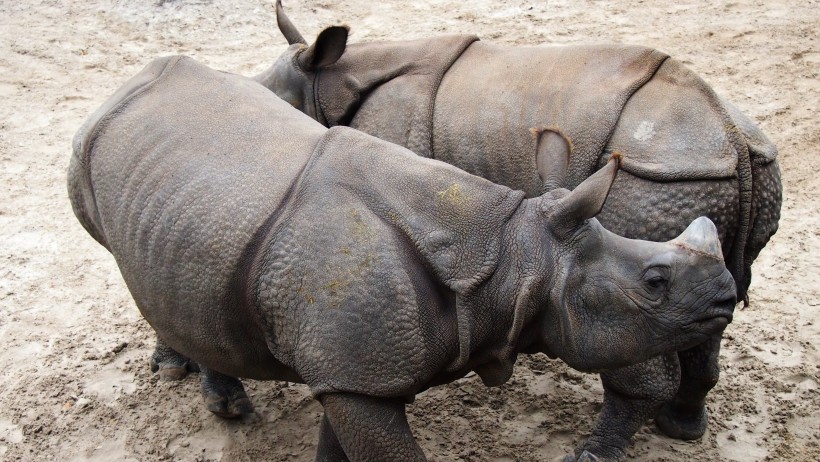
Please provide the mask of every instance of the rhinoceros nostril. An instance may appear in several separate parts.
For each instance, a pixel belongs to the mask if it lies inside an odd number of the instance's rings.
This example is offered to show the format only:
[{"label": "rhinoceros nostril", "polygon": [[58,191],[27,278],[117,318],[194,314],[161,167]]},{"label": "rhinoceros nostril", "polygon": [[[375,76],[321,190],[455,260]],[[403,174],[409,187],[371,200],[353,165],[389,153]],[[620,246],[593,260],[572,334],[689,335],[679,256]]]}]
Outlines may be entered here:
[{"label": "rhinoceros nostril", "polygon": [[722,306],[727,305],[733,307],[737,303],[736,294],[734,290],[727,290],[722,294],[716,297],[715,304]]}]

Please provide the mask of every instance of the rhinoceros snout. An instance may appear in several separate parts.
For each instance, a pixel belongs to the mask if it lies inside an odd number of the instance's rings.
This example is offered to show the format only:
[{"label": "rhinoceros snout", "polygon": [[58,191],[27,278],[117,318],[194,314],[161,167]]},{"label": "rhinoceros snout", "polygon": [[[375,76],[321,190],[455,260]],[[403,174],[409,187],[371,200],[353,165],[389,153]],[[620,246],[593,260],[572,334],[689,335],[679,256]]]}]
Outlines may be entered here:
[{"label": "rhinoceros snout", "polygon": [[735,296],[734,290],[721,299],[719,299],[714,303],[714,307],[712,311],[714,317],[721,317],[726,318],[727,324],[732,322],[734,308],[736,304],[736,296]]},{"label": "rhinoceros snout", "polygon": [[702,325],[705,331],[709,333],[716,333],[722,331],[726,326],[732,322],[734,309],[737,302],[736,291],[736,286],[732,277],[728,270],[724,270],[721,275],[713,279],[712,283],[714,288],[718,292],[712,298],[711,302],[701,316],[697,319],[696,323]]}]

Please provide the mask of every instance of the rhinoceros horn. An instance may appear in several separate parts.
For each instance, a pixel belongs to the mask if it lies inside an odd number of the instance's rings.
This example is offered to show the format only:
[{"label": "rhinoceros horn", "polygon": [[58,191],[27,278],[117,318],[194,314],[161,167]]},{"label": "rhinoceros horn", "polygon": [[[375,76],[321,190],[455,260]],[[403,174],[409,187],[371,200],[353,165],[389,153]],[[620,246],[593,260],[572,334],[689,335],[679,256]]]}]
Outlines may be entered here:
[{"label": "rhinoceros horn", "polygon": [[682,234],[675,238],[672,242],[682,247],[698,253],[711,256],[720,261],[724,261],[719,239],[716,227],[712,221],[706,217],[699,217],[690,224]]},{"label": "rhinoceros horn", "polygon": [[585,220],[593,217],[601,211],[617,174],[622,154],[616,152],[612,154],[607,164],[581,183],[571,192],[562,198],[551,208],[555,210],[550,219],[554,229],[559,232],[570,232],[579,224]]},{"label": "rhinoceros horn", "polygon": [[296,43],[307,44],[306,40],[301,35],[284,12],[282,5],[281,0],[277,0],[276,5],[277,24],[280,30],[291,46]]}]

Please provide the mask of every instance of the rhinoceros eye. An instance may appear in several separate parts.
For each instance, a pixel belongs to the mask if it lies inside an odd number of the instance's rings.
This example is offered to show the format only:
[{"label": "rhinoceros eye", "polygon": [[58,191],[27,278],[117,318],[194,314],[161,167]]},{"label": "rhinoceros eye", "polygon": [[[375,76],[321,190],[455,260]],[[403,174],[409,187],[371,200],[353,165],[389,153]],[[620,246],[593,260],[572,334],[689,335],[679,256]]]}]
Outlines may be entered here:
[{"label": "rhinoceros eye", "polygon": [[655,276],[646,281],[647,285],[652,288],[654,289],[658,289],[664,287],[667,283],[668,281],[664,278],[660,276]]},{"label": "rhinoceros eye", "polygon": [[668,269],[664,267],[652,267],[645,271],[643,276],[643,280],[647,287],[652,290],[655,291],[663,289],[668,285],[668,279],[666,275]]}]

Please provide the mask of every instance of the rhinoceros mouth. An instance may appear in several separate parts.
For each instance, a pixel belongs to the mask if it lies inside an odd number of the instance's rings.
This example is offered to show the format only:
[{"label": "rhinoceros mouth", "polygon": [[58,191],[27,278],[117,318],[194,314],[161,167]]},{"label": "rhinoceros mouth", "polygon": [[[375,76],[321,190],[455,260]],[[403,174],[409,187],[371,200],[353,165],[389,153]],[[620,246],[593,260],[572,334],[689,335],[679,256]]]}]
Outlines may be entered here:
[{"label": "rhinoceros mouth", "polygon": [[732,321],[732,317],[731,313],[726,315],[717,315],[707,318],[705,318],[697,322],[699,328],[704,329],[710,331],[716,331],[723,330]]},{"label": "rhinoceros mouth", "polygon": [[704,315],[693,322],[692,324],[700,328],[706,327],[709,330],[725,328],[733,319],[733,313],[736,300],[732,298],[716,302]]}]

